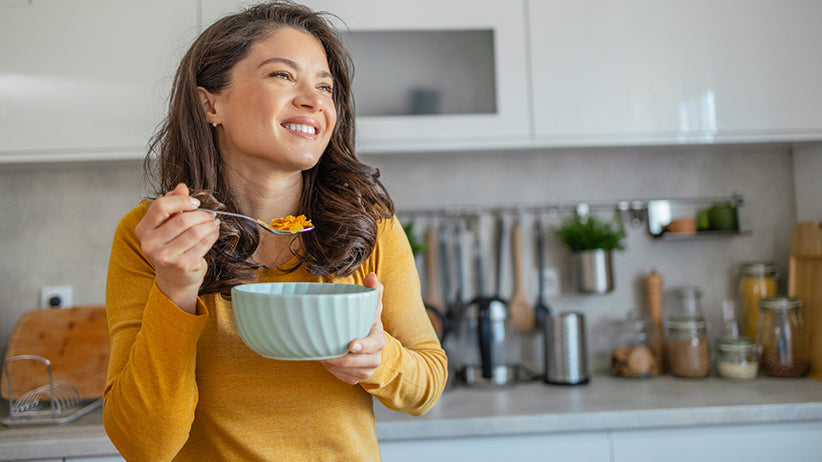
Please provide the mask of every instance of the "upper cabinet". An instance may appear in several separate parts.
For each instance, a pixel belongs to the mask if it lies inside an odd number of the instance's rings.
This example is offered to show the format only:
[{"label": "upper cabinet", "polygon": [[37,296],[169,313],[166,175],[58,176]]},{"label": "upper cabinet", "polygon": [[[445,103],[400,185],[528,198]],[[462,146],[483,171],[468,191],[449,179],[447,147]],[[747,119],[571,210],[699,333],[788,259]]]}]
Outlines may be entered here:
[{"label": "upper cabinet", "polygon": [[[822,0],[573,0],[414,0],[304,0],[312,8],[332,12],[355,61],[353,88],[356,103],[359,152],[416,152],[428,150],[470,150],[490,148],[822,140]],[[165,114],[170,85],[178,62],[198,32],[224,13],[238,11],[247,0],[0,0],[0,163],[63,160],[141,158],[152,135]]]},{"label": "upper cabinet", "polygon": [[[307,4],[314,9],[333,13],[351,53],[355,68],[353,85],[357,114],[358,147],[362,151],[388,151],[425,149],[481,147],[489,143],[498,145],[526,141],[530,138],[524,5],[522,1],[501,4],[495,0],[418,0],[411,2],[392,0],[308,0]],[[236,9],[239,2],[229,0],[203,0],[203,23],[207,24],[224,12]]]},{"label": "upper cabinet", "polygon": [[29,2],[0,2],[0,162],[84,159],[140,158],[145,154],[147,142],[164,115],[171,81],[177,63],[197,30],[197,2],[176,0],[37,0]]},{"label": "upper cabinet", "polygon": [[683,1],[627,0],[616,2],[605,0],[552,1],[528,0],[534,110],[535,140],[538,144],[573,144],[582,145],[655,142],[678,143],[822,139],[822,10],[819,0],[693,0]]}]

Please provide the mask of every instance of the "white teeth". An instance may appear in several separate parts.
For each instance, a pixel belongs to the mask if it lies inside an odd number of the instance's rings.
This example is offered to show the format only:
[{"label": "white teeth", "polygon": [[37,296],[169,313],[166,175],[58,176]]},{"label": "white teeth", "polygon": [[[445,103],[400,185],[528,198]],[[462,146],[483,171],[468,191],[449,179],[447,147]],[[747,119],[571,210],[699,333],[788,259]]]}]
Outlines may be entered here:
[{"label": "white teeth", "polygon": [[300,124],[285,124],[284,127],[289,130],[296,131],[309,134],[316,134],[316,129],[310,125]]}]

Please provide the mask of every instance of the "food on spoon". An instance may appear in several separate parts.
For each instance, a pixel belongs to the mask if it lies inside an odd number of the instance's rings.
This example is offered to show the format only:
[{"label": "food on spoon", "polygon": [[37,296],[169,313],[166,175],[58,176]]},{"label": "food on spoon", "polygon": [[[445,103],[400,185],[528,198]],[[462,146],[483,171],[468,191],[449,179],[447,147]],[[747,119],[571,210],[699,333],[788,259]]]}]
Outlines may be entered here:
[{"label": "food on spoon", "polygon": [[[274,229],[280,231],[286,231],[293,234],[313,227],[311,220],[307,219],[306,216],[301,214],[297,216],[289,215],[285,217],[273,219],[269,226]],[[259,223],[266,224],[264,221],[258,219]]]}]

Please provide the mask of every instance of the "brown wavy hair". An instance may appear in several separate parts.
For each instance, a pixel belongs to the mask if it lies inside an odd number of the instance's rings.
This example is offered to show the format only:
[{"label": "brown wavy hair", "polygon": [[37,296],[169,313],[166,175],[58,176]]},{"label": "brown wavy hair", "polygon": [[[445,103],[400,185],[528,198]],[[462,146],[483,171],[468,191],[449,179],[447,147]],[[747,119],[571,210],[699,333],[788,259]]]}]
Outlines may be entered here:
[{"label": "brown wavy hair", "polygon": [[[349,54],[325,12],[316,12],[304,6],[288,1],[273,1],[256,5],[218,20],[198,37],[184,56],[174,78],[167,116],[150,143],[144,166],[147,182],[156,195],[164,194],[180,183],[186,183],[193,193],[206,206],[238,212],[237,202],[228,188],[214,130],[208,123],[198,97],[197,86],[216,94],[228,87],[233,66],[248,55],[252,45],[282,27],[290,27],[312,34],[323,45],[334,82],[333,99],[337,112],[337,121],[329,143],[317,164],[304,172],[300,211],[312,219],[316,230],[291,239],[291,252],[299,258],[299,265],[285,269],[290,272],[303,264],[310,274],[321,276],[347,276],[355,272],[374,249],[380,221],[394,215],[394,204],[379,179],[379,170],[359,161],[354,152],[354,106],[351,90],[353,65]],[[258,228],[249,222],[221,217],[221,236],[207,255],[208,271],[199,293],[228,293],[234,285],[255,279],[255,272],[261,267],[248,261],[259,244]]]}]

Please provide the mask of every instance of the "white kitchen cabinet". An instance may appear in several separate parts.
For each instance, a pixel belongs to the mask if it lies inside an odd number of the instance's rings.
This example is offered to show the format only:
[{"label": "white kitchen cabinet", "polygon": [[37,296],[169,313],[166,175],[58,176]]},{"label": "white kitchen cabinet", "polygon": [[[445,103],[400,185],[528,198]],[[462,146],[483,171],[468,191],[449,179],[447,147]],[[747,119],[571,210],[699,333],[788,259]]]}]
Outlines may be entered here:
[{"label": "white kitchen cabinet", "polygon": [[[339,17],[355,63],[354,93],[358,108],[357,124],[359,149],[369,151],[397,151],[481,147],[491,144],[506,145],[528,143],[531,134],[528,107],[527,67],[524,4],[521,0],[502,5],[496,0],[419,0],[414,2],[375,0],[307,0],[307,4],[315,9],[328,11]],[[206,26],[223,13],[237,9],[242,2],[234,0],[202,0],[203,22]]]},{"label": "white kitchen cabinet", "polygon": [[197,0],[191,0],[37,0],[16,5],[0,5],[0,162],[79,159],[141,158],[145,153],[147,141],[164,115],[172,76],[177,64],[197,29]]},{"label": "white kitchen cabinet", "polygon": [[586,462],[606,462],[610,460],[610,447],[607,432],[553,434],[549,435],[526,435],[494,436],[463,438],[435,438],[423,440],[389,441],[379,443],[383,460],[394,462],[449,462],[466,460],[479,461],[519,461]]},{"label": "white kitchen cabinet", "polygon": [[822,422],[770,425],[747,425],[651,430],[625,431],[613,431],[611,435],[613,447],[613,462],[694,462],[763,461],[818,462],[822,453]]},{"label": "white kitchen cabinet", "polygon": [[822,139],[822,32],[822,3],[815,0],[680,0],[676,1],[630,0],[615,2],[604,0],[529,0],[527,8],[531,51],[535,140],[542,144],[578,144],[683,143]]}]

